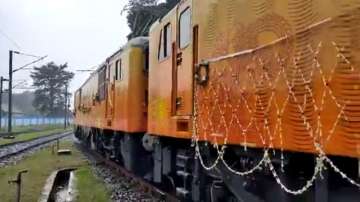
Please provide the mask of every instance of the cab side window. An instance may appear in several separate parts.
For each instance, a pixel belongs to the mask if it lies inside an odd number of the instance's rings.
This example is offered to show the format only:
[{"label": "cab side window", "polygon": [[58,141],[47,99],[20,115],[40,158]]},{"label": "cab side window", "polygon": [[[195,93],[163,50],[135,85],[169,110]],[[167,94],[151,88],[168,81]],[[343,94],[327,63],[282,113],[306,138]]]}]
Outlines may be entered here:
[{"label": "cab side window", "polygon": [[122,80],[122,71],[121,60],[119,59],[120,60],[116,60],[115,65],[115,80]]},{"label": "cab side window", "polygon": [[191,12],[190,8],[186,8],[180,15],[179,22],[179,44],[181,49],[184,48],[190,43],[191,39]]},{"label": "cab side window", "polygon": [[158,59],[161,60],[163,59],[163,54],[164,56],[163,50],[164,52],[163,41],[163,30],[161,30],[160,35],[159,46],[158,55]]},{"label": "cab side window", "polygon": [[164,58],[165,58],[171,55],[171,27],[170,23],[168,24],[164,27],[164,49],[165,47],[164,54]]},{"label": "cab side window", "polygon": [[172,37],[171,29],[171,25],[170,23],[166,25],[165,25],[163,29],[162,29],[160,33],[159,48],[158,55],[158,59],[161,60],[165,58],[166,58],[171,55],[171,35]]},{"label": "cab side window", "polygon": [[103,66],[100,70],[98,74],[98,100],[100,101],[105,99],[106,95],[106,76],[107,70],[106,66]]}]

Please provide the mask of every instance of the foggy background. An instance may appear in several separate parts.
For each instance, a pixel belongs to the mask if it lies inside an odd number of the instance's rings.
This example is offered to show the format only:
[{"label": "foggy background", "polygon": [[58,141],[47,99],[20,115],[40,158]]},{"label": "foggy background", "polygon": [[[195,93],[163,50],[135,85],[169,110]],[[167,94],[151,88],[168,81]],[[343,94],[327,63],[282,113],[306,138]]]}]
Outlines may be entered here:
[{"label": "foggy background", "polygon": [[[120,47],[126,43],[126,37],[130,31],[127,25],[126,16],[126,12],[121,15],[121,11],[128,0],[16,0],[0,0],[0,75],[8,78],[8,49],[15,50],[40,56],[49,55],[46,59],[34,65],[39,66],[48,62],[53,61],[58,64],[68,63],[68,70],[73,71],[75,75],[70,87],[69,91],[73,93],[86,79],[90,73],[88,72],[76,72],[76,70],[82,69],[90,69],[99,64]],[[23,86],[31,87],[30,70],[25,70],[14,73],[14,85],[20,82],[26,82]],[[18,55],[14,55],[13,64],[14,69],[34,60],[35,58]],[[25,91],[16,88],[15,93]]]}]

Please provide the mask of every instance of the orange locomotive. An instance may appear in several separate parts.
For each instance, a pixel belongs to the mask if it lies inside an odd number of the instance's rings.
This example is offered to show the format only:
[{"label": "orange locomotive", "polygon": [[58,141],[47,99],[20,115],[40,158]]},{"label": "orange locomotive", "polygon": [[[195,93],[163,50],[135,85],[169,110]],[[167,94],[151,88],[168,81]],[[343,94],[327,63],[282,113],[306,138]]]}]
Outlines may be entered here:
[{"label": "orange locomotive", "polygon": [[[132,134],[138,138],[137,134],[142,134],[146,132],[147,128],[146,122],[147,114],[147,73],[148,65],[146,61],[148,39],[144,37],[134,39],[130,41],[126,45],[111,56],[95,71],[79,90],[75,91],[75,117],[76,131],[81,132],[82,138],[88,139],[92,143],[92,147],[96,147],[100,149],[105,150],[112,156],[117,156],[122,161],[129,158],[130,153],[122,154],[120,148],[132,147],[133,141],[130,137]],[[137,159],[126,160],[126,168],[133,170]],[[117,142],[109,148],[109,140],[112,140],[111,144]],[[125,141],[130,138],[132,141]],[[132,149],[136,149],[135,145]],[[101,142],[106,140],[106,143]]]},{"label": "orange locomotive", "polygon": [[95,73],[94,72],[85,83],[75,94],[75,103],[76,109],[82,113],[77,113],[76,119],[78,124],[91,127],[121,131],[125,131],[131,133],[142,132],[146,132],[147,100],[147,65],[144,60],[147,54],[144,50],[148,42],[147,38],[138,38],[131,41],[124,47],[108,58],[106,60]]},{"label": "orange locomotive", "polygon": [[[337,2],[330,0],[285,0],[245,0],[183,0],[165,16],[154,23],[150,30],[149,43],[143,38],[131,40],[126,47],[107,59],[104,63],[75,94],[76,118],[76,134],[102,153],[109,155],[127,168],[152,182],[174,191],[179,198],[187,201],[357,201],[360,197],[360,129],[359,125],[360,47],[360,0],[353,0]],[[134,165],[137,160],[142,160],[142,164]]]}]

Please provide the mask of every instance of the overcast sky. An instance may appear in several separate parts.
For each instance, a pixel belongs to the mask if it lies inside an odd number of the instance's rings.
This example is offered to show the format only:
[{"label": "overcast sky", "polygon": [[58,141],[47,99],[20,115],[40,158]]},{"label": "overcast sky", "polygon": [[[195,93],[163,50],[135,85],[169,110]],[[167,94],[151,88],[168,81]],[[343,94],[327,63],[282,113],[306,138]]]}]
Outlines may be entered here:
[{"label": "overcast sky", "polygon": [[[76,76],[71,84],[70,90],[74,91],[85,81],[89,74],[76,72],[77,69],[88,69],[103,62],[104,59],[124,44],[129,31],[126,20],[126,14],[121,15],[121,10],[128,0],[0,0],[0,75],[8,78],[8,53],[9,49],[20,51],[41,56],[48,55],[48,58],[42,62],[36,65],[39,66],[48,62],[53,61],[58,64],[68,63],[69,69],[74,72]],[[16,83],[22,80],[27,80],[28,85],[31,85],[30,71],[21,71],[14,74],[14,82]],[[34,58],[14,55],[14,68],[18,67],[34,60]]]}]

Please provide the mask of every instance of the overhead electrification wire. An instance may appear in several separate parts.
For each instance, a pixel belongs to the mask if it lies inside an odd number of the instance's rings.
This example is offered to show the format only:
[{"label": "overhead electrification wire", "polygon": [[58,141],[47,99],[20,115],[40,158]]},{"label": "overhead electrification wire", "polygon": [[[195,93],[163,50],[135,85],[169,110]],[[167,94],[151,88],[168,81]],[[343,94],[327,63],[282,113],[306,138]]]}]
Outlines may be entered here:
[{"label": "overhead electrification wire", "polygon": [[[25,86],[23,87],[19,86],[21,87],[17,87],[16,90],[36,90],[36,88],[34,87]],[[13,87],[13,89],[14,89],[14,88]]]},{"label": "overhead electrification wire", "polygon": [[0,28],[0,34],[2,35],[16,47],[17,49],[22,50],[22,49],[15,40],[14,40],[10,37]]},{"label": "overhead electrification wire", "polygon": [[92,66],[94,67],[90,67],[89,69],[78,69],[74,71],[81,72],[92,72],[97,70],[95,69],[99,66]]},{"label": "overhead electrification wire", "polygon": [[27,82],[28,81],[24,80],[22,81],[21,81],[18,83],[14,85],[12,89],[19,89],[19,87],[28,87],[26,86]]},{"label": "overhead electrification wire", "polygon": [[[19,44],[8,35],[0,28],[0,34],[2,35],[17,48],[17,49],[22,50],[22,49]],[[25,53],[17,51],[14,51],[16,54],[25,56],[37,58],[41,58],[43,56],[32,55],[34,54]]]},{"label": "overhead electrification wire", "polygon": [[27,56],[36,58],[40,58],[43,56],[31,55],[33,54],[24,53],[16,51],[16,54],[23,55],[23,56]]},{"label": "overhead electrification wire", "polygon": [[91,72],[96,70],[88,69],[89,70],[85,69],[83,70],[75,70],[78,72]]},{"label": "overhead electrification wire", "polygon": [[24,69],[29,66],[42,60],[46,58],[47,56],[48,55],[41,57],[38,59],[33,61],[18,68],[13,70],[13,74],[14,73],[18,71]]}]

